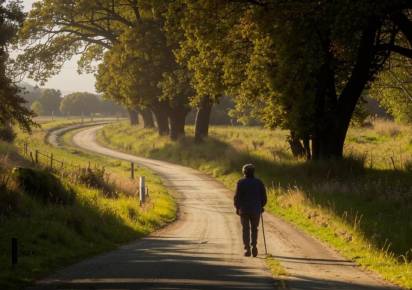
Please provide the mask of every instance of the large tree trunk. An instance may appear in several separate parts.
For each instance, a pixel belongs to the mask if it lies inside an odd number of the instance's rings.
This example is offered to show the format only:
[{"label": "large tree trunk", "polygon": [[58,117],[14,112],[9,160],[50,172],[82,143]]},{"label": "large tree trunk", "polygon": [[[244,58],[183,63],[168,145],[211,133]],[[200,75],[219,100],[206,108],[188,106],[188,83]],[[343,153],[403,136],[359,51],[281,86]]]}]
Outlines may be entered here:
[{"label": "large tree trunk", "polygon": [[210,118],[212,107],[213,105],[208,96],[204,96],[201,101],[201,102],[197,111],[195,123],[195,142],[200,142],[204,140],[202,139],[208,136],[209,129],[210,119]]},{"label": "large tree trunk", "polygon": [[185,123],[186,117],[189,111],[186,107],[182,106],[178,106],[171,109],[169,116],[170,126],[170,136],[171,140],[176,140],[180,138],[181,137],[185,136]]},{"label": "large tree trunk", "polygon": [[139,123],[138,115],[138,111],[134,109],[128,109],[130,124],[132,126],[137,126]]},{"label": "large tree trunk", "polygon": [[170,130],[169,127],[169,122],[168,117],[169,113],[169,109],[167,105],[163,103],[157,103],[152,106],[153,115],[154,113],[156,120],[156,122],[157,126],[159,135],[166,136],[164,135],[169,135]]},{"label": "large tree trunk", "polygon": [[343,157],[343,150],[347,132],[355,107],[366,85],[371,78],[380,68],[371,66],[375,56],[375,38],[377,29],[379,24],[375,19],[371,19],[368,25],[363,32],[362,38],[358,49],[357,60],[349,79],[338,98],[336,98],[334,72],[327,59],[321,72],[318,82],[316,129],[312,137],[312,159],[339,159]]},{"label": "large tree trunk", "polygon": [[143,121],[143,124],[144,128],[154,128],[155,126],[152,111],[148,108],[146,108],[142,110],[141,109],[140,113],[142,117]]}]

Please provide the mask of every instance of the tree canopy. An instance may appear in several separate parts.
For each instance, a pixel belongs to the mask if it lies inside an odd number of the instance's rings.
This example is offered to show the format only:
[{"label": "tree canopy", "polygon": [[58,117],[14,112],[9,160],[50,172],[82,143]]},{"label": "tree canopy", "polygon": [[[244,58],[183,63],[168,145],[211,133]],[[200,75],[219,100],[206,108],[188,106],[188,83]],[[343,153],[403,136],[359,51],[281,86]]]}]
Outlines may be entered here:
[{"label": "tree canopy", "polygon": [[[181,0],[179,4],[183,15],[180,19],[188,39],[181,47],[189,49],[194,43],[198,51],[205,52],[200,61],[190,62],[191,66],[199,72],[212,88],[222,84],[226,92],[235,98],[235,110],[240,116],[249,113],[259,119],[268,127],[282,127],[291,131],[291,142],[304,141],[300,145],[307,155],[316,159],[342,156],[344,140],[355,108],[363,91],[367,88],[392,54],[400,54],[408,58],[412,56],[410,47],[411,39],[410,1],[356,1],[356,3],[345,1],[225,1]],[[201,71],[203,68],[220,67],[221,71],[214,80]],[[209,55],[214,55],[217,65],[212,66]]]},{"label": "tree canopy", "polygon": [[396,56],[391,58],[391,61],[387,64],[385,68],[378,76],[374,82],[369,92],[375,99],[379,100],[380,104],[394,117],[396,121],[404,123],[412,123],[412,59]]},{"label": "tree canopy", "polygon": [[16,33],[24,18],[19,2],[15,1],[10,1],[0,0],[0,104],[0,124],[3,126],[7,126],[11,123],[18,123],[24,130],[30,130],[30,127],[34,124],[31,118],[34,116],[32,112],[24,106],[25,100],[19,96],[19,88],[16,86],[12,77],[14,75],[8,64],[9,57],[8,53],[8,49]]},{"label": "tree canopy", "polygon": [[150,109],[155,115],[160,134],[170,133],[173,140],[184,134],[185,117],[192,107],[197,109],[196,124],[196,136],[198,140],[207,135],[211,109],[225,95],[233,98],[234,106],[230,114],[245,123],[254,118],[269,128],[281,127],[290,131],[290,142],[293,153],[315,159],[341,157],[348,128],[361,97],[381,72],[386,71],[390,59],[398,55],[408,60],[412,58],[412,37],[411,2],[407,0],[314,1],[310,0],[281,1],[277,0],[242,1],[222,0],[178,0],[172,1],[122,0],[80,1],[68,0],[45,0],[35,4],[19,35],[21,44],[28,48],[19,59],[20,67],[29,72],[31,77],[41,81],[58,72],[65,61],[75,54],[81,54],[80,69],[96,72],[98,90],[107,98],[113,99],[131,109]]},{"label": "tree canopy", "polygon": [[65,96],[62,100],[60,106],[60,111],[65,115],[75,115],[79,116],[81,115],[88,116],[94,113],[101,112],[101,103],[97,95],[85,92],[76,92]]},{"label": "tree canopy", "polygon": [[62,99],[60,90],[50,89],[43,89],[40,97],[38,100],[41,105],[42,109],[44,115],[59,115],[60,113],[60,106]]}]

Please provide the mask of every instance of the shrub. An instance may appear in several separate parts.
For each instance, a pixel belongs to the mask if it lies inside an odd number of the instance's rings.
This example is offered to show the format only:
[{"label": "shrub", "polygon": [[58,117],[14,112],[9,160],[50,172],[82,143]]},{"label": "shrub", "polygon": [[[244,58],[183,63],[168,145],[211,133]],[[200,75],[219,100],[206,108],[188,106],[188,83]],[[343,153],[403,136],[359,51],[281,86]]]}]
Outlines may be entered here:
[{"label": "shrub", "polygon": [[17,209],[19,205],[21,200],[21,196],[19,193],[9,190],[5,184],[1,183],[0,186],[0,216],[7,216],[9,215]]},{"label": "shrub", "polygon": [[16,136],[16,135],[14,132],[12,127],[8,124],[1,124],[0,127],[0,140],[2,140],[10,143],[13,142]]},{"label": "shrub", "polygon": [[51,173],[44,170],[33,169],[29,168],[15,167],[13,171],[12,175],[19,189],[25,192],[29,195],[45,203],[68,205],[73,203],[75,198],[75,193],[72,188],[64,184],[55,176]]},{"label": "shrub", "polygon": [[113,185],[109,183],[108,179],[105,174],[105,169],[103,168],[99,169],[99,168],[90,169],[92,168],[82,168],[79,173],[77,179],[78,177],[78,182],[92,188],[100,189],[106,197],[114,198],[118,196]]},{"label": "shrub", "polygon": [[10,185],[10,173],[3,165],[3,161],[0,164],[0,216],[10,215],[18,206],[20,202],[21,195],[18,193],[11,190]]}]

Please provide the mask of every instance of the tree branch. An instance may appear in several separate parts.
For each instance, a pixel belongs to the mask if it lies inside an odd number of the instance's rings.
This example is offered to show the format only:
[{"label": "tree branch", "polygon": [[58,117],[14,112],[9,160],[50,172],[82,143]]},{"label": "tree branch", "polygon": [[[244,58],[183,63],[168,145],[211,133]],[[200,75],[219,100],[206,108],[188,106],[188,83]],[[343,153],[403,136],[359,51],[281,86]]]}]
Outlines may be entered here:
[{"label": "tree branch", "polygon": [[402,13],[398,12],[400,13],[394,13],[391,17],[392,20],[399,28],[406,37],[411,46],[412,44],[412,21],[409,20],[407,16]]},{"label": "tree branch", "polygon": [[410,49],[395,45],[391,45],[386,44],[378,46],[379,51],[380,50],[389,50],[393,52],[395,52],[404,56],[412,59],[412,49]]}]

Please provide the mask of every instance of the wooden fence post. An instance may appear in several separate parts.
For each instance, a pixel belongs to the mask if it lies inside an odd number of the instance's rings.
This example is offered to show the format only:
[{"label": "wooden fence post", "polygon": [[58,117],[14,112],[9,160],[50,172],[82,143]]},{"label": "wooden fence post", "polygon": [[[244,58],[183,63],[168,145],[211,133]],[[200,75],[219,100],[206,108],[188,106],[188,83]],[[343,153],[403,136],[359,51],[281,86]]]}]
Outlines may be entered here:
[{"label": "wooden fence post", "polygon": [[11,241],[11,263],[13,267],[17,265],[18,261],[18,247],[17,238],[12,238]]},{"label": "wooden fence post", "polygon": [[135,171],[134,162],[131,162],[131,179],[134,179],[134,175]]},{"label": "wooden fence post", "polygon": [[50,166],[52,170],[53,168],[53,153],[51,153],[50,156]]},{"label": "wooden fence post", "polygon": [[39,164],[39,152],[36,148],[35,153],[35,163],[38,164]]}]

